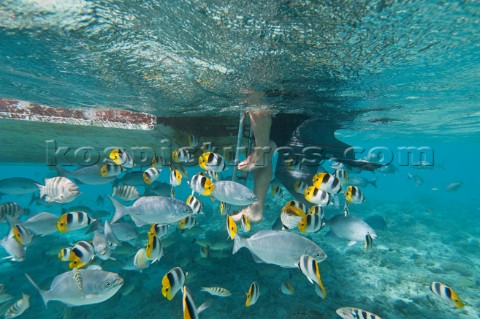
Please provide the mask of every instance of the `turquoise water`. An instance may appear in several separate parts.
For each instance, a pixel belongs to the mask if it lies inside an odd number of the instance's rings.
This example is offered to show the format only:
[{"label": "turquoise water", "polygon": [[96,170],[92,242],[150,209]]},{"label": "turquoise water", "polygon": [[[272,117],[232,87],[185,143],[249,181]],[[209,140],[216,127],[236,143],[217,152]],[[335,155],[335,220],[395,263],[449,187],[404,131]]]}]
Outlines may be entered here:
[{"label": "turquoise water", "polygon": [[[336,309],[349,306],[364,309],[384,318],[480,318],[480,225],[480,201],[477,194],[480,130],[479,95],[480,71],[479,37],[480,6],[476,1],[430,2],[357,1],[333,2],[299,1],[267,1],[260,5],[247,2],[151,1],[4,1],[0,6],[0,98],[25,101],[66,109],[122,109],[156,115],[167,128],[145,131],[93,128],[62,124],[38,124],[0,118],[0,180],[19,176],[41,182],[57,175],[55,167],[46,165],[43,138],[58,140],[60,145],[103,147],[157,146],[161,137],[172,141],[173,147],[186,146],[186,136],[193,133],[203,142],[210,141],[219,146],[235,146],[239,113],[253,109],[268,109],[274,114],[270,138],[280,146],[288,145],[295,129],[307,118],[321,119],[302,141],[310,146],[337,146],[340,153],[352,145],[357,161],[381,150],[380,164],[390,163],[398,169],[393,173],[349,170],[350,176],[376,180],[376,186],[361,186],[366,200],[361,205],[349,205],[349,214],[369,221],[377,234],[373,247],[366,252],[361,242],[348,247],[349,240],[330,236],[328,225],[315,234],[302,234],[296,229],[290,231],[312,239],[329,257],[318,265],[328,298],[322,299],[299,269],[255,262],[246,248],[232,255],[233,242],[227,238],[226,216],[220,214],[219,202],[201,195],[205,214],[196,216],[198,225],[182,232],[175,222],[161,241],[165,250],[162,259],[142,271],[124,269],[130,258],[146,243],[149,226],[138,227],[139,237],[112,250],[113,260],[103,261],[95,257],[93,263],[118,274],[126,281],[111,299],[98,304],[69,308],[55,300],[45,307],[39,294],[23,275],[27,272],[41,288],[47,289],[54,277],[70,269],[56,256],[60,249],[94,237],[83,230],[34,237],[23,262],[0,261],[0,283],[12,298],[0,304],[1,315],[24,293],[30,295],[30,306],[20,318],[182,318],[182,292],[169,302],[161,293],[163,275],[176,266],[188,272],[186,283],[197,306],[212,298],[212,305],[201,313],[199,318],[339,318]],[[16,202],[26,210],[20,221],[45,211],[59,216],[67,209],[80,206],[94,218],[110,221],[115,209],[106,195],[111,195],[114,182],[101,185],[89,185],[76,182],[81,193],[71,204],[49,204],[35,200],[39,191],[22,195],[2,194],[0,203]],[[263,220],[246,233],[239,229],[240,236],[249,237],[261,230],[271,229],[286,202],[294,197],[282,186],[284,197],[275,197],[269,188],[264,206]],[[428,287],[436,280],[454,289],[466,306],[457,310],[452,303],[435,296]],[[404,148],[427,148],[433,167],[420,169],[414,165],[420,158],[405,157]],[[246,292],[254,280],[260,285],[260,296],[253,306],[245,308]],[[225,298],[208,295],[199,288],[212,286],[227,288],[233,294]],[[191,192],[185,176],[181,185],[175,188],[175,198],[184,201]],[[325,208],[325,220],[343,212],[344,195],[339,193],[340,205]],[[169,166],[165,166],[157,181],[169,184]],[[292,295],[283,294],[280,287],[287,280],[295,289]],[[196,164],[185,168],[190,177],[201,170]],[[333,160],[325,159],[321,166],[331,173]],[[210,255],[201,257],[200,248],[207,241]],[[231,164],[220,179],[229,179],[234,171]],[[0,234],[7,237],[9,226],[1,221]],[[253,173],[245,184],[253,190]],[[137,187],[142,195],[149,189],[143,184]],[[449,185],[461,181],[461,186],[449,191]],[[277,175],[271,185],[280,185],[281,176]],[[147,166],[135,166],[131,171],[145,170]],[[161,195],[171,196],[168,186]],[[79,166],[64,166],[71,171]],[[8,254],[0,249],[0,258]]]}]

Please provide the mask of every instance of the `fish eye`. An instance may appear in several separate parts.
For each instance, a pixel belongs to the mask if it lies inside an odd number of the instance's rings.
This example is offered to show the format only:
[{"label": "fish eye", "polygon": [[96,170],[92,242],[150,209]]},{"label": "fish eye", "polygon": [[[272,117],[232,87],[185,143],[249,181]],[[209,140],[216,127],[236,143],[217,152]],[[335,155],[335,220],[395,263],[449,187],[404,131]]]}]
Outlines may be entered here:
[{"label": "fish eye", "polygon": [[106,287],[110,287],[111,286],[111,282],[106,281],[108,282],[105,283]]}]

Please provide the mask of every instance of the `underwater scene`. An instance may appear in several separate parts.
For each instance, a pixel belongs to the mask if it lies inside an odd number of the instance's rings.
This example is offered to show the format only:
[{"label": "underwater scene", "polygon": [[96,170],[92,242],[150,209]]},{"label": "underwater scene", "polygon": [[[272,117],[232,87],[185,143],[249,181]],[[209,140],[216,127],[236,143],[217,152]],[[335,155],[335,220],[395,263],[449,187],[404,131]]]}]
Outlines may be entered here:
[{"label": "underwater scene", "polygon": [[480,5],[479,1],[320,1],[300,0],[250,1],[2,0],[0,6],[0,316],[7,318],[226,318],[345,319],[426,318],[480,318],[480,199],[477,193],[480,140]]}]

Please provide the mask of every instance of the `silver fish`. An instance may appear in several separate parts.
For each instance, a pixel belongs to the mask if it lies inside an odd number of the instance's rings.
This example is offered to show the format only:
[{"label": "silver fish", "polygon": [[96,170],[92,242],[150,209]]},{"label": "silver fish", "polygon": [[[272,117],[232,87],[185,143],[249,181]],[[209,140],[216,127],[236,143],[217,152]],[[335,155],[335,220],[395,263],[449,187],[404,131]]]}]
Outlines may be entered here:
[{"label": "silver fish", "polygon": [[103,260],[107,260],[110,258],[111,254],[111,248],[105,235],[96,230],[95,232],[94,230],[94,236],[92,242],[94,249],[95,255],[99,258]]},{"label": "silver fish", "polygon": [[375,239],[377,236],[374,230],[366,223],[361,219],[354,216],[349,215],[345,217],[343,214],[337,214],[328,221],[327,224],[330,228],[330,229],[337,237],[350,240],[349,245],[353,245],[358,241],[365,241],[366,236],[370,235],[372,239]]},{"label": "silver fish", "polygon": [[133,186],[127,185],[123,185],[118,187],[113,186],[113,192],[112,197],[117,197],[123,200],[127,201],[131,201],[139,198],[140,196],[139,191]]},{"label": "silver fish", "polygon": [[8,178],[0,180],[0,194],[15,195],[22,195],[36,192],[38,190],[37,183],[33,180],[27,178],[17,177],[11,177],[13,178]]},{"label": "silver fish", "polygon": [[213,197],[221,202],[224,202],[232,205],[243,206],[251,204],[257,200],[256,195],[250,189],[243,185],[239,183],[231,181],[219,181],[214,183],[214,189],[211,194]]},{"label": "silver fish", "polygon": [[364,310],[362,309],[351,307],[344,307],[337,309],[336,312],[342,319],[382,319],[377,315],[372,313]]},{"label": "silver fish", "polygon": [[227,297],[231,295],[231,292],[228,290],[224,288],[220,287],[202,287],[200,290],[208,293],[214,296],[225,297]]},{"label": "silver fish", "polygon": [[73,201],[80,193],[77,186],[72,181],[67,178],[63,177],[53,177],[55,178],[45,179],[45,186],[37,184],[37,185],[40,190],[40,198],[45,197],[45,202],[50,202],[67,203]]},{"label": "silver fish", "polygon": [[30,306],[30,301],[29,303],[30,296],[23,293],[22,294],[22,299],[17,300],[6,312],[4,318],[7,319],[14,318],[19,316],[25,312]]},{"label": "silver fish", "polygon": [[74,278],[73,271],[66,272],[55,277],[52,282],[49,290],[42,290],[33,280],[28,274],[25,274],[28,279],[39,292],[46,306],[49,301],[56,300],[61,302],[71,307],[85,305],[100,303],[112,297],[123,285],[124,281],[118,274],[97,269],[79,269],[82,280],[82,290],[80,290],[77,283]]},{"label": "silver fish", "polygon": [[63,177],[72,178],[81,183],[91,185],[97,185],[110,183],[115,180],[115,176],[103,177],[100,172],[102,165],[95,164],[97,165],[92,165],[81,167],[73,171],[69,171],[58,165],[56,167],[58,175]]},{"label": "silver fish", "polygon": [[448,184],[447,189],[447,191],[455,191],[462,186],[463,182],[464,181],[458,181],[456,182],[455,182]]},{"label": "silver fish", "polygon": [[115,207],[115,213],[111,222],[113,224],[125,215],[130,215],[131,218],[138,227],[148,224],[169,224],[177,222],[193,213],[192,209],[185,203],[177,199],[159,196],[144,196],[135,201],[133,205],[129,207],[123,205],[111,197],[110,198]]},{"label": "silver fish", "polygon": [[24,209],[17,203],[13,202],[6,202],[8,203],[1,204],[0,207],[0,221],[7,221],[7,215],[11,218],[13,223],[15,223],[18,218],[24,213]]},{"label": "silver fish", "polygon": [[26,251],[24,246],[23,246],[13,237],[6,237],[0,241],[0,246],[2,246],[9,255],[9,256],[2,258],[5,259],[10,259],[13,261],[18,261],[20,262],[24,260]]},{"label": "silver fish", "polygon": [[40,235],[45,235],[53,233],[57,231],[56,225],[58,220],[58,216],[47,212],[40,212],[27,219],[26,221],[22,222],[22,225],[32,232],[33,234]]},{"label": "silver fish", "polygon": [[327,255],[318,245],[306,238],[297,234],[286,231],[268,230],[263,230],[256,233],[249,238],[243,238],[237,234],[234,239],[233,255],[241,248],[245,247],[250,250],[255,261],[273,264],[287,268],[295,268],[301,256],[307,254],[311,256],[319,263],[326,259]]},{"label": "silver fish", "polygon": [[[139,234],[137,228],[133,225],[129,223],[123,222],[116,223],[110,224],[111,229],[118,240],[122,242],[126,242],[137,239]],[[89,233],[95,230],[99,230],[104,232],[104,226],[99,222],[94,222],[90,228],[86,233]]]},{"label": "silver fish", "polygon": [[118,181],[120,185],[142,186],[146,186],[143,178],[143,172],[141,171],[132,171],[134,172],[129,172],[127,173],[120,179]]}]

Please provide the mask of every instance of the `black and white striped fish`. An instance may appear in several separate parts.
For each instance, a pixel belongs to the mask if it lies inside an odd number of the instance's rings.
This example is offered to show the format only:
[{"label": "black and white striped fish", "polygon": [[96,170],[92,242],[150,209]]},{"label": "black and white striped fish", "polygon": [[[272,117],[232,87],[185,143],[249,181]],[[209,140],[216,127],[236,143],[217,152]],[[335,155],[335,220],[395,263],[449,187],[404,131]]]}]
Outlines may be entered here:
[{"label": "black and white striped fish", "polygon": [[452,302],[456,308],[460,309],[464,307],[464,303],[460,300],[459,296],[449,287],[439,282],[432,282],[432,283],[429,288],[434,294],[443,299]]},{"label": "black and white striped fish", "polygon": [[324,217],[324,211],[323,207],[318,205],[314,205],[308,210],[308,214],[315,215],[320,215],[323,220]]},{"label": "black and white striped fish", "polygon": [[116,176],[120,174],[125,170],[122,166],[112,163],[106,163],[102,165],[100,169],[100,175],[103,177],[112,177]]},{"label": "black and white striped fish", "polygon": [[26,228],[21,224],[15,224],[12,228],[12,232],[14,237],[21,245],[25,246],[30,244],[32,240],[33,236],[33,234]]},{"label": "black and white striped fish", "polygon": [[75,244],[70,253],[69,260],[71,261],[69,265],[70,269],[76,268],[80,268],[86,265],[93,260],[94,256],[94,249],[93,245],[86,241],[80,241]]},{"label": "black and white striped fish", "polygon": [[339,179],[334,175],[330,174],[326,172],[316,174],[313,178],[313,185],[316,188],[320,189],[331,194],[338,194],[341,190],[341,183]]},{"label": "black and white striped fish", "polygon": [[70,257],[71,251],[72,248],[62,248],[58,254],[57,255],[60,260],[65,261],[69,261]]},{"label": "black and white striped fish", "polygon": [[314,233],[320,231],[321,229],[325,224],[320,214],[308,214],[304,216],[303,216],[301,220],[298,225],[298,228],[301,232],[306,233]]},{"label": "black and white striped fish", "polygon": [[336,170],[335,171],[335,175],[339,180],[342,186],[348,183],[348,174],[346,170],[342,169],[338,169]]},{"label": "black and white striped fish", "polygon": [[189,205],[192,208],[193,214],[203,214],[202,209],[203,211],[203,203],[196,197],[192,195],[191,195],[187,198],[186,202],[188,206]]},{"label": "black and white striped fish", "polygon": [[257,282],[253,282],[250,286],[248,292],[246,293],[247,297],[246,304],[245,302],[246,307],[249,307],[256,303],[260,295],[260,293],[259,286]]},{"label": "black and white striped fish", "polygon": [[172,269],[166,274],[165,274],[162,280],[162,292],[163,296],[169,300],[172,300],[178,291],[183,287],[187,274],[180,267],[176,267]]},{"label": "black and white striped fish", "polygon": [[190,159],[190,155],[187,148],[183,147],[172,151],[172,158],[173,162],[178,163],[187,163]]},{"label": "black and white striped fish", "polygon": [[191,134],[190,136],[189,134],[188,141],[188,145],[191,147],[196,148],[198,146],[199,142],[198,138],[195,135]]},{"label": "black and white striped fish", "polygon": [[160,172],[160,170],[154,167],[149,167],[151,168],[146,169],[142,176],[143,176],[144,182],[149,185],[153,183],[154,181],[158,179]]},{"label": "black and white striped fish", "polygon": [[197,223],[197,221],[195,217],[191,215],[188,216],[179,221],[179,228],[182,230],[187,230],[193,228]]},{"label": "black and white striped fish", "polygon": [[372,313],[358,308],[350,307],[343,307],[338,309],[337,308],[336,313],[343,319],[382,319],[377,315]]},{"label": "black and white striped fish", "polygon": [[462,186],[463,182],[464,181],[457,181],[452,183],[451,183],[447,185],[447,191],[455,191],[457,190]]},{"label": "black and white striped fish", "polygon": [[80,193],[77,185],[75,185],[72,181],[65,177],[53,177],[55,178],[45,179],[45,186],[37,184],[40,190],[40,198],[45,197],[45,201],[50,202],[67,203],[73,201]]},{"label": "black and white striped fish", "polygon": [[226,168],[226,162],[225,160],[220,154],[211,152],[205,152],[199,157],[198,162],[200,167],[205,170],[212,170],[216,172],[221,172],[225,170]]},{"label": "black and white striped fish", "polygon": [[116,164],[121,166],[125,168],[132,168],[134,165],[132,157],[127,153],[125,149],[116,148],[111,151],[109,155],[110,159],[114,161],[115,163]]},{"label": "black and white striped fish", "polygon": [[294,191],[299,194],[304,194],[305,190],[309,187],[308,186],[305,182],[301,181],[296,181],[294,185]]},{"label": "black and white striped fish", "polygon": [[193,192],[196,192],[203,196],[209,196],[214,189],[215,187],[211,179],[201,174],[195,174],[191,179],[189,183],[189,185]]},{"label": "black and white striped fish", "polygon": [[308,255],[302,255],[297,265],[303,273],[311,283],[317,283],[322,292],[323,299],[324,298],[326,298],[326,290],[322,282],[320,272],[317,261],[312,257]]},{"label": "black and white striped fish", "polygon": [[152,233],[148,233],[148,241],[146,247],[145,246],[146,254],[147,258],[152,261],[151,262],[152,264],[159,260],[162,257],[163,253],[163,247],[160,240],[156,235]]},{"label": "black and white striped fish", "polygon": [[30,296],[23,293],[22,294],[22,299],[17,300],[14,304],[10,306],[6,312],[4,318],[7,319],[14,318],[19,316],[25,312],[30,306],[29,300]]},{"label": "black and white striped fish", "polygon": [[227,297],[231,295],[231,292],[228,290],[224,288],[220,287],[202,287],[200,290],[208,293],[214,296],[225,297]]},{"label": "black and white striped fish", "polygon": [[152,233],[158,237],[160,238],[164,236],[168,232],[169,226],[168,224],[152,224],[150,229],[150,233]]},{"label": "black and white striped fish", "polygon": [[309,202],[316,205],[323,206],[331,205],[331,194],[314,186],[310,186],[305,190],[304,195],[305,199]]},{"label": "black and white striped fish", "polygon": [[77,211],[79,212],[72,212],[66,213],[60,216],[57,222],[57,228],[59,232],[68,232],[80,229],[86,227],[97,220],[90,218],[86,212]]},{"label": "black and white striped fish", "polygon": [[241,227],[244,232],[249,232],[251,228],[251,224],[249,219],[247,215],[246,214],[242,214],[241,223]]},{"label": "black and white striped fish", "polygon": [[183,285],[183,309],[184,319],[197,319],[199,318],[199,314],[210,306],[212,302],[212,300],[207,301],[205,302],[197,308],[196,307],[192,297],[187,287]]},{"label": "black and white striped fish", "polygon": [[344,195],[345,195],[346,200],[350,203],[356,204],[360,204],[364,202],[365,200],[363,193],[358,187],[354,186],[348,186],[348,187]]},{"label": "black and white striped fish", "polygon": [[118,187],[113,186],[113,192],[112,197],[116,197],[126,201],[131,201],[139,198],[140,194],[138,190],[133,186],[127,185],[123,185]]},{"label": "black and white striped fish", "polygon": [[24,210],[18,203],[14,202],[7,202],[1,205],[0,206],[0,220],[1,222],[5,222],[7,221],[6,216],[10,216],[13,220],[17,220],[24,212]]}]

